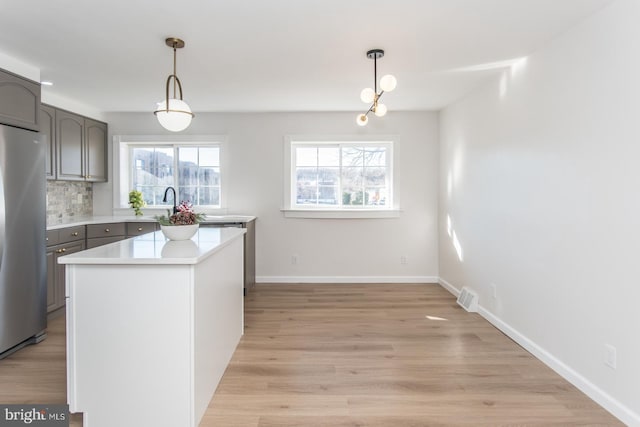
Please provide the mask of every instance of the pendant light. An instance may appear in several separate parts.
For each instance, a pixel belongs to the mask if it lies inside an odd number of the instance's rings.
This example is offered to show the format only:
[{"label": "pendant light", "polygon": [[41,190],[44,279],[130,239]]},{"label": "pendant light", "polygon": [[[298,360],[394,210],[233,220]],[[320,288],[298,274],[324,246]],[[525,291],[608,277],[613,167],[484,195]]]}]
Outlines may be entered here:
[{"label": "pendant light", "polygon": [[396,78],[392,75],[386,75],[381,78],[380,83],[381,90],[378,94],[377,67],[377,59],[384,57],[384,50],[380,49],[374,49],[367,51],[366,56],[370,59],[374,59],[374,88],[365,88],[361,93],[361,100],[367,104],[371,103],[370,108],[364,113],[357,116],[357,124],[364,127],[368,122],[368,116],[369,112],[373,112],[376,116],[381,117],[387,113],[387,107],[379,101],[384,92],[389,92],[395,89],[397,82]]},{"label": "pendant light", "polygon": [[[153,112],[162,126],[169,131],[178,132],[184,130],[189,126],[194,115],[188,105],[183,100],[182,88],[181,83],[176,73],[176,50],[185,46],[184,41],[178,38],[167,38],[165,41],[166,45],[173,48],[173,73],[167,78],[166,85],[165,99],[157,104],[157,110]],[[173,97],[170,99],[170,86],[173,79]],[[178,89],[179,99],[176,95]]]}]

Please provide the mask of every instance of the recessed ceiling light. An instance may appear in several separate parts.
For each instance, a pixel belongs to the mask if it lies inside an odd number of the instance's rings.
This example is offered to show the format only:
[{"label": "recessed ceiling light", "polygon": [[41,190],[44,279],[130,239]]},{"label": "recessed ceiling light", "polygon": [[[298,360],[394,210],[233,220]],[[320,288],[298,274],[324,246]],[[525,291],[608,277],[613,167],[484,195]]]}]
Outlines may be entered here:
[{"label": "recessed ceiling light", "polygon": [[53,84],[53,82],[49,81],[40,81],[41,85],[48,86],[52,86]]}]

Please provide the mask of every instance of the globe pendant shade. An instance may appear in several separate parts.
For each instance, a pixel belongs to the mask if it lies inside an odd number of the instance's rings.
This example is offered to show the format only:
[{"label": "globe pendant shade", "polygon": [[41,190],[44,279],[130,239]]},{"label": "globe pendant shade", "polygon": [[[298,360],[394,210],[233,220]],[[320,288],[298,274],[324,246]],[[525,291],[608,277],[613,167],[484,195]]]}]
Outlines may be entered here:
[{"label": "globe pendant shade", "polygon": [[179,99],[171,98],[169,100],[169,110],[167,112],[166,101],[158,102],[158,107],[155,113],[160,124],[166,129],[173,132],[178,132],[187,128],[191,123],[193,115],[189,106],[183,101]]},{"label": "globe pendant shade", "polygon": [[380,82],[380,86],[383,91],[388,92],[392,91],[396,88],[397,84],[397,82],[396,78],[392,75],[386,75],[381,78]]},{"label": "globe pendant shade", "polygon": [[360,126],[364,126],[367,124],[368,120],[368,119],[367,115],[363,114],[359,114],[357,118],[357,124]]},{"label": "globe pendant shade", "polygon": [[373,102],[375,97],[375,93],[373,89],[369,88],[366,88],[361,91],[361,96],[360,94],[361,100],[365,103],[371,103]]},{"label": "globe pendant shade", "polygon": [[374,113],[374,114],[379,117],[380,117],[384,116],[387,112],[387,108],[385,104],[380,103],[379,102],[375,108]]}]

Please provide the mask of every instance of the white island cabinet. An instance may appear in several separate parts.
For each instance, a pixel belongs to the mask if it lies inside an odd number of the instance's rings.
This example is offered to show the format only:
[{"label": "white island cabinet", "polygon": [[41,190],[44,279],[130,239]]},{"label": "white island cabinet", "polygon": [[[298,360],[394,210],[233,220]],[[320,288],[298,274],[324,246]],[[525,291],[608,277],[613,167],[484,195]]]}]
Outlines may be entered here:
[{"label": "white island cabinet", "polygon": [[84,427],[144,426],[189,427],[198,425],[243,333],[243,228],[201,228],[190,241],[166,241],[160,231],[62,257],[58,261],[66,265],[67,361],[68,402],[71,412],[82,412]]}]

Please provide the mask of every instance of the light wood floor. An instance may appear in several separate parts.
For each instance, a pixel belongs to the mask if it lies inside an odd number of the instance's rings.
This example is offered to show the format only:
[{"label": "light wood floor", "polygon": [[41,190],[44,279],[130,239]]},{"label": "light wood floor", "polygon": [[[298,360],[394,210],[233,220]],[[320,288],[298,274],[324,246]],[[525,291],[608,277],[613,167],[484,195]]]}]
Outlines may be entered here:
[{"label": "light wood floor", "polygon": [[[437,285],[260,285],[246,297],[245,334],[202,421],[201,427],[346,426],[405,427],[455,425],[482,426],[511,425],[623,425],[603,409],[477,315],[467,313],[457,306],[453,297]],[[66,399],[65,374],[64,318],[50,321],[48,339],[38,345],[27,348],[0,362],[0,403],[64,403]],[[73,416],[72,426],[82,426],[81,416]]]}]

